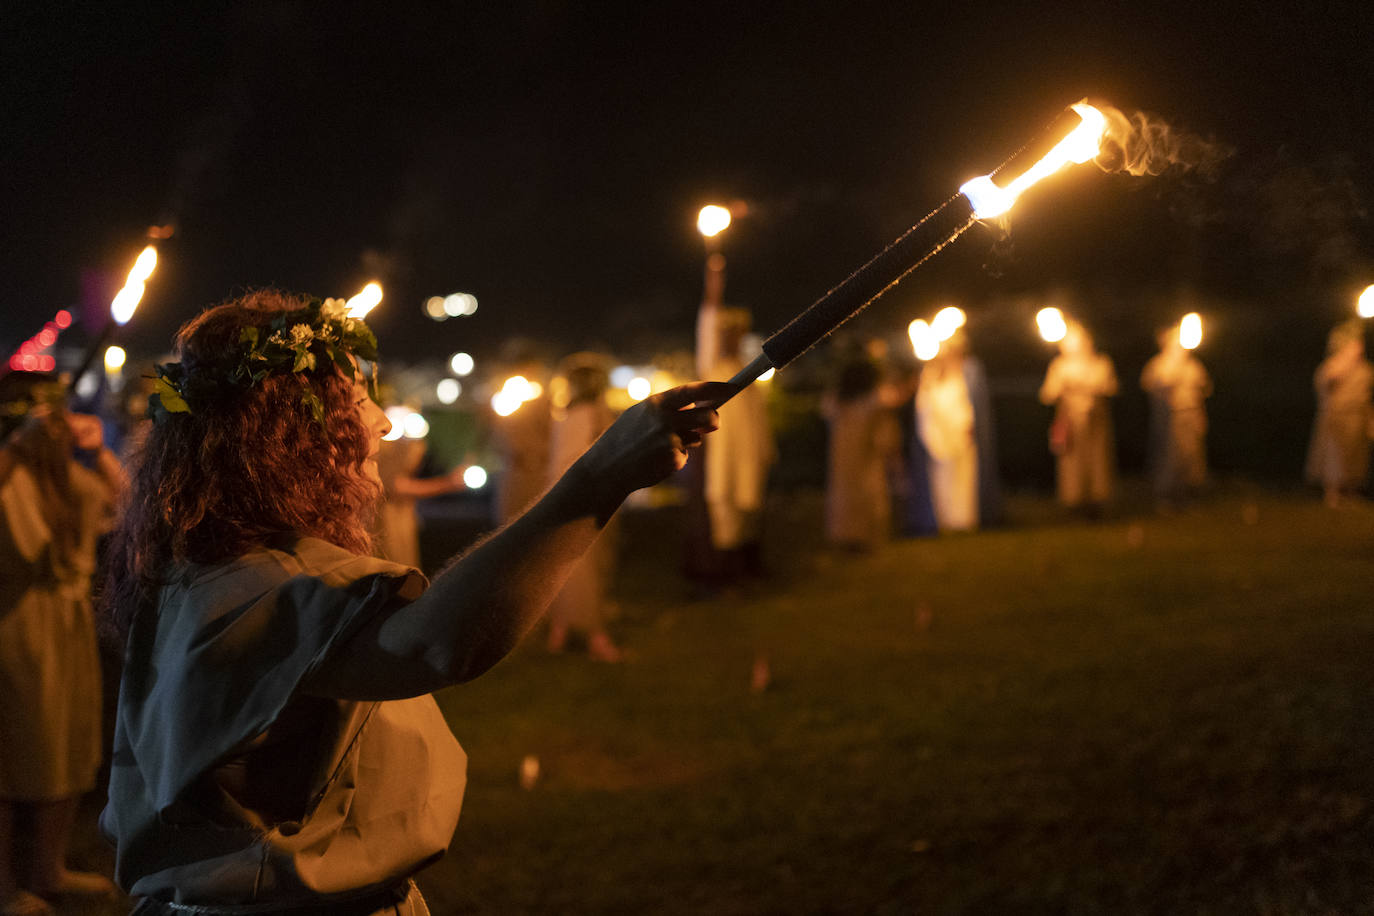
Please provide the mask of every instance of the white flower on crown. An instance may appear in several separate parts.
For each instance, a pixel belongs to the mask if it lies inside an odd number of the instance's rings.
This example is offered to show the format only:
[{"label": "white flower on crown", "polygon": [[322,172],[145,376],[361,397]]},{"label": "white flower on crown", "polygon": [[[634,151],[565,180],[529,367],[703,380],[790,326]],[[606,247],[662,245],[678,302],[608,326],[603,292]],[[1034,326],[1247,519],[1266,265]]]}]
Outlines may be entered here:
[{"label": "white flower on crown", "polygon": [[321,317],[326,321],[342,321],[347,315],[347,306],[345,300],[337,298],[331,298],[325,300],[321,306],[320,311]]},{"label": "white flower on crown", "polygon": [[292,344],[309,343],[314,337],[314,332],[311,327],[305,324],[297,324],[292,327],[290,332]]}]

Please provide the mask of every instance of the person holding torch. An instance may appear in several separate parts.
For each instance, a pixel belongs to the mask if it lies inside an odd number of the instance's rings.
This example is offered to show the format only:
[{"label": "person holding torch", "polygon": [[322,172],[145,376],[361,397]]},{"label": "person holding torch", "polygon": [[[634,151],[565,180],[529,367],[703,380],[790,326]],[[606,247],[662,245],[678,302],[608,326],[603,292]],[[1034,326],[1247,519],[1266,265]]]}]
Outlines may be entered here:
[{"label": "person holding torch", "polygon": [[338,300],[316,301],[267,290],[209,309],[183,327],[177,337],[178,362],[158,367],[152,429],[135,459],[131,494],[111,546],[102,617],[126,645],[104,831],[117,847],[116,879],[141,901],[135,913],[427,914],[411,876],[442,855],[453,833],[463,795],[465,758],[429,692],[475,678],[503,658],[533,625],[627,494],[672,474],[717,420],[713,407],[731,388],[702,382],[657,394],[623,413],[524,514],[450,565],[431,585],[414,569],[369,557],[368,520],[382,489],[374,456],[389,425],[359,367],[377,357],[374,335]]}]

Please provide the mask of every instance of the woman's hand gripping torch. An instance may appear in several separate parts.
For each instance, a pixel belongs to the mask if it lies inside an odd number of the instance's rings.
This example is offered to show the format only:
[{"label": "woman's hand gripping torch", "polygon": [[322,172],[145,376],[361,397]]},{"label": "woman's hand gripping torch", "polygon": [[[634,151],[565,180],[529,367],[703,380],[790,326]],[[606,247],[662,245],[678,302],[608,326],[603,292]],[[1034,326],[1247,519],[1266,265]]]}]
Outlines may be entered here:
[{"label": "woman's hand gripping torch", "polygon": [[1082,163],[1097,155],[1108,124],[1104,115],[1085,101],[1069,106],[1039,136],[992,173],[967,181],[956,195],[910,229],[764,342],[761,354],[728,381],[737,393],[771,368],[781,368],[811,348],[959,236],[977,221],[1005,214],[1023,192],[1038,181],[1072,163]]}]

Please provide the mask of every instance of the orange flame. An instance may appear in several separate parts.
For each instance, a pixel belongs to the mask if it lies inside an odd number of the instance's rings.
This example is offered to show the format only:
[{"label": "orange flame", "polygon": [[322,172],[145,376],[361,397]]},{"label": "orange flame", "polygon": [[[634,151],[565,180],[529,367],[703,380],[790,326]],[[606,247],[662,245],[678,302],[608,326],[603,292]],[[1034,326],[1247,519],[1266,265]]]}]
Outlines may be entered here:
[{"label": "orange flame", "polygon": [[959,189],[972,203],[976,217],[982,219],[1002,215],[1010,209],[1022,193],[1037,182],[1068,165],[1086,162],[1097,155],[1107,126],[1106,116],[1100,111],[1084,101],[1069,107],[1080,116],[1080,122],[1046,154],[1029,168],[1004,186],[999,186],[989,174],[968,181]]}]

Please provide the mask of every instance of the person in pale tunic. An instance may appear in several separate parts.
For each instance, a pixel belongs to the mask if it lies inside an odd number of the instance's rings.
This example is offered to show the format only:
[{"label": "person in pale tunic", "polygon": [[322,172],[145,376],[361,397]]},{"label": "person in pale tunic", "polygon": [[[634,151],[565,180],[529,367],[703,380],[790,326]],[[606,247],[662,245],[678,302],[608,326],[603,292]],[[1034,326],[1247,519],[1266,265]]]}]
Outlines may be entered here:
[{"label": "person in pale tunic", "polygon": [[450,564],[431,584],[412,568],[371,557],[367,521],[382,486],[375,455],[390,425],[361,375],[358,360],[376,358],[376,341],[364,323],[348,316],[345,305],[260,290],[205,312],[180,330],[175,363],[160,367],[152,428],[136,459],[132,492],[110,546],[102,614],[126,646],[107,803],[99,824],[116,849],[116,879],[140,901],[137,914],[419,916],[429,911],[410,877],[445,854],[464,795],[466,758],[429,693],[477,677],[505,656],[537,620],[629,492],[658,482],[684,465],[688,448],[714,427],[714,404],[730,387],[699,382],[656,395],[626,411],[525,513]]},{"label": "person in pale tunic", "polygon": [[1328,355],[1314,372],[1314,386],[1317,398],[1317,413],[1306,466],[1306,479],[1322,487],[1327,504],[1336,507],[1363,487],[1368,473],[1370,440],[1374,433],[1374,410],[1371,406],[1371,392],[1374,388],[1374,367],[1365,356],[1364,331],[1361,322],[1353,319],[1333,329],[1328,340]]},{"label": "person in pale tunic", "polygon": [[918,433],[927,456],[927,469],[932,506],[938,529],[942,531],[972,531],[979,526],[979,458],[975,427],[975,413],[964,371],[965,338],[961,329],[940,345],[940,352],[921,369],[916,398]]},{"label": "person in pale tunic", "polygon": [[[113,896],[115,886],[104,876],[68,870],[65,859],[68,838],[80,797],[93,788],[102,755],[100,670],[90,596],[98,536],[108,528],[123,473],[117,458],[105,447],[99,418],[66,413],[62,403],[62,386],[55,380],[14,372],[0,383],[0,397],[7,418],[25,417],[0,450],[0,698],[0,905],[5,914],[53,913],[47,901],[76,896]],[[14,827],[21,808],[31,814],[31,855],[26,876],[14,867]],[[90,468],[72,457],[84,453]]]},{"label": "person in pale tunic", "polygon": [[1149,450],[1149,467],[1155,498],[1165,507],[1173,505],[1204,484],[1207,476],[1206,439],[1207,424],[1206,399],[1212,395],[1212,382],[1202,362],[1181,344],[1178,326],[1172,326],[1159,331],[1158,338],[1160,351],[1147,362],[1142,371],[1140,385],[1150,398],[1151,418]]},{"label": "person in pale tunic", "polygon": [[1069,508],[1083,508],[1092,513],[1100,512],[1113,497],[1115,472],[1115,446],[1109,399],[1117,394],[1118,382],[1111,358],[1094,350],[1092,338],[1080,324],[1071,321],[1060,345],[1060,353],[1051,361],[1039,393],[1040,401],[1055,408],[1050,431],[1050,446],[1056,457],[1057,489],[1059,501]]},{"label": "person in pale tunic", "polygon": [[417,508],[418,501],[464,490],[466,486],[463,475],[466,468],[461,466],[445,474],[429,477],[418,476],[426,453],[423,441],[401,437],[390,437],[383,440],[377,459],[386,497],[379,510],[375,536],[375,553],[381,558],[417,569],[423,569],[420,545],[420,526]]},{"label": "person in pale tunic", "polygon": [[[709,513],[711,544],[721,557],[721,578],[727,583],[762,571],[762,523],[769,471],[776,453],[767,415],[764,386],[750,384],[719,409],[719,428],[712,437],[704,465],[704,494]],[[745,360],[741,350],[750,326],[749,312],[740,308],[716,307],[710,313],[704,306],[698,322],[701,335],[713,337],[714,347],[704,350],[703,362],[709,360],[704,378],[726,382],[743,368]]]},{"label": "person in pale tunic", "polygon": [[825,511],[826,537],[833,546],[857,551],[870,551],[889,540],[891,525],[891,496],[888,477],[888,463],[900,449],[900,436],[892,406],[885,402],[879,383],[880,371],[866,355],[858,352],[846,358],[840,368],[835,385],[822,401],[822,413],[829,427]]},{"label": "person in pale tunic", "polygon": [[[618,662],[623,656],[605,628],[607,584],[612,575],[616,545],[612,523],[597,541],[576,564],[549,609],[548,649],[559,653],[565,649],[570,631],[586,639],[587,655],[595,661]],[[564,359],[559,372],[567,382],[569,399],[565,408],[555,413],[551,438],[549,481],[555,482],[615,419],[605,399],[610,380],[603,359],[592,353],[577,353]]]}]

